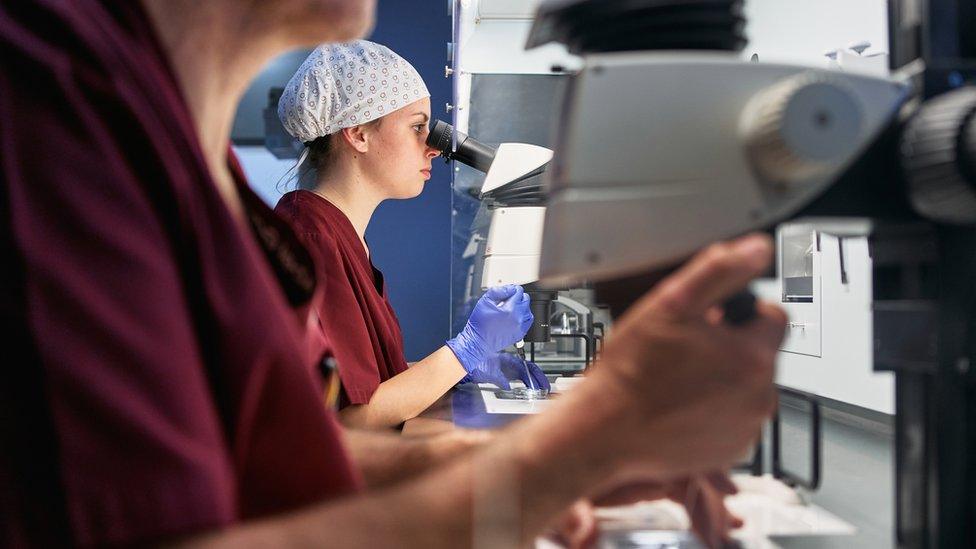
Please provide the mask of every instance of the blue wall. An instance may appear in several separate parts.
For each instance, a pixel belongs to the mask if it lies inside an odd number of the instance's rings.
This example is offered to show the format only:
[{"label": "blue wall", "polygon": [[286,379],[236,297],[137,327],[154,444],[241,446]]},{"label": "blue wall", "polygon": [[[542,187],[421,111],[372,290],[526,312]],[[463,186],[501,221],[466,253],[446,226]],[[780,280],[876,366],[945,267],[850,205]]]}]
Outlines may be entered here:
[{"label": "blue wall", "polygon": [[[421,196],[412,200],[386,201],[376,212],[366,234],[375,264],[384,272],[391,301],[399,317],[404,336],[405,352],[408,361],[419,360],[440,347],[449,336],[450,284],[451,185],[449,166],[435,158],[431,178]],[[451,23],[447,2],[442,0],[406,1],[378,1],[376,27],[369,39],[387,46],[411,62],[423,77],[430,92],[433,118],[448,119],[443,106],[451,101],[451,81],[443,76],[446,62],[446,43],[450,41]]]}]

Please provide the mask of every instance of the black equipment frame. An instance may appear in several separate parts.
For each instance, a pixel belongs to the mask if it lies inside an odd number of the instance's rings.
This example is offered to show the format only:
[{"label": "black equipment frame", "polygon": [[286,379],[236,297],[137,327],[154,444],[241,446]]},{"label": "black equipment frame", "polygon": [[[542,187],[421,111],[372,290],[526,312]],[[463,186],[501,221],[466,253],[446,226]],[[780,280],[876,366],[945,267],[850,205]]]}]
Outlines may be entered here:
[{"label": "black equipment frame", "polygon": [[[584,343],[584,360],[583,358],[584,369],[589,367],[592,361],[593,352],[595,352],[595,341],[593,337],[583,332],[573,332],[575,333],[562,334],[550,333],[550,338],[555,339],[582,339]],[[529,345],[530,349],[529,360],[535,362],[535,343],[530,341]],[[576,359],[569,359],[565,362],[574,362],[579,361]]]},{"label": "black equipment frame", "polygon": [[[908,225],[875,229],[869,241],[874,268],[874,321],[875,369],[894,372],[896,397],[895,439],[896,483],[895,522],[898,548],[976,547],[976,369],[969,367],[976,362],[976,228],[921,222]],[[913,75],[922,92],[920,100],[931,98],[963,85],[976,83],[976,2],[965,0],[889,0],[889,47],[892,70],[903,69]]]},{"label": "black equipment frame", "polygon": [[817,490],[820,486],[822,474],[822,435],[820,402],[815,396],[783,387],[778,387],[780,394],[808,403],[810,407],[810,473],[805,477],[784,467],[782,455],[781,418],[778,412],[771,421],[771,463],[773,477],[783,481],[791,487],[801,487],[811,490]]}]

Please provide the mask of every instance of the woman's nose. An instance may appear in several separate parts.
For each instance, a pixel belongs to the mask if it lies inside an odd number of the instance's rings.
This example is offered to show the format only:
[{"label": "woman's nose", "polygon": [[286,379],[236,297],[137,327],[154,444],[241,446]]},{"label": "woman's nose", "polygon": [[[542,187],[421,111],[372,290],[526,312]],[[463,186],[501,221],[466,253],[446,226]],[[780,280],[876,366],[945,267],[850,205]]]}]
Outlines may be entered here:
[{"label": "woman's nose", "polygon": [[431,147],[427,147],[425,153],[425,157],[429,159],[432,159],[440,155],[440,152],[436,149]]}]

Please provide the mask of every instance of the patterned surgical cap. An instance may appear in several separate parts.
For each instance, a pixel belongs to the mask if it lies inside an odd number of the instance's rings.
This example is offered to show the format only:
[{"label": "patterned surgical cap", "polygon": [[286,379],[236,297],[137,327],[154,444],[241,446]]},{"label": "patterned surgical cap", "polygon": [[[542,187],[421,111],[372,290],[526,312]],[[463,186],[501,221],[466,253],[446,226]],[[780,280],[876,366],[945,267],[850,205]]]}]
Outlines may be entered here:
[{"label": "patterned surgical cap", "polygon": [[431,96],[419,74],[410,63],[386,47],[369,41],[361,40],[343,44],[327,44],[317,47],[304,62],[286,86],[278,104],[278,115],[288,133],[306,143],[349,127],[366,123],[386,115],[420,99]]}]

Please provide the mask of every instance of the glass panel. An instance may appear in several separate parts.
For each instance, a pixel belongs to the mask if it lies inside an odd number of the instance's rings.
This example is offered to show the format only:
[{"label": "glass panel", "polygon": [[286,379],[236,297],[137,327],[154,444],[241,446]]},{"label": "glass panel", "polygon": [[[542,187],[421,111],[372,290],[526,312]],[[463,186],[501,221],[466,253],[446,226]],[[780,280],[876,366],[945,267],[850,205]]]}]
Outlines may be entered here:
[{"label": "glass panel", "polygon": [[813,302],[814,298],[813,283],[813,254],[816,250],[816,232],[806,226],[784,226],[780,232],[781,271],[783,283],[782,302]]}]

